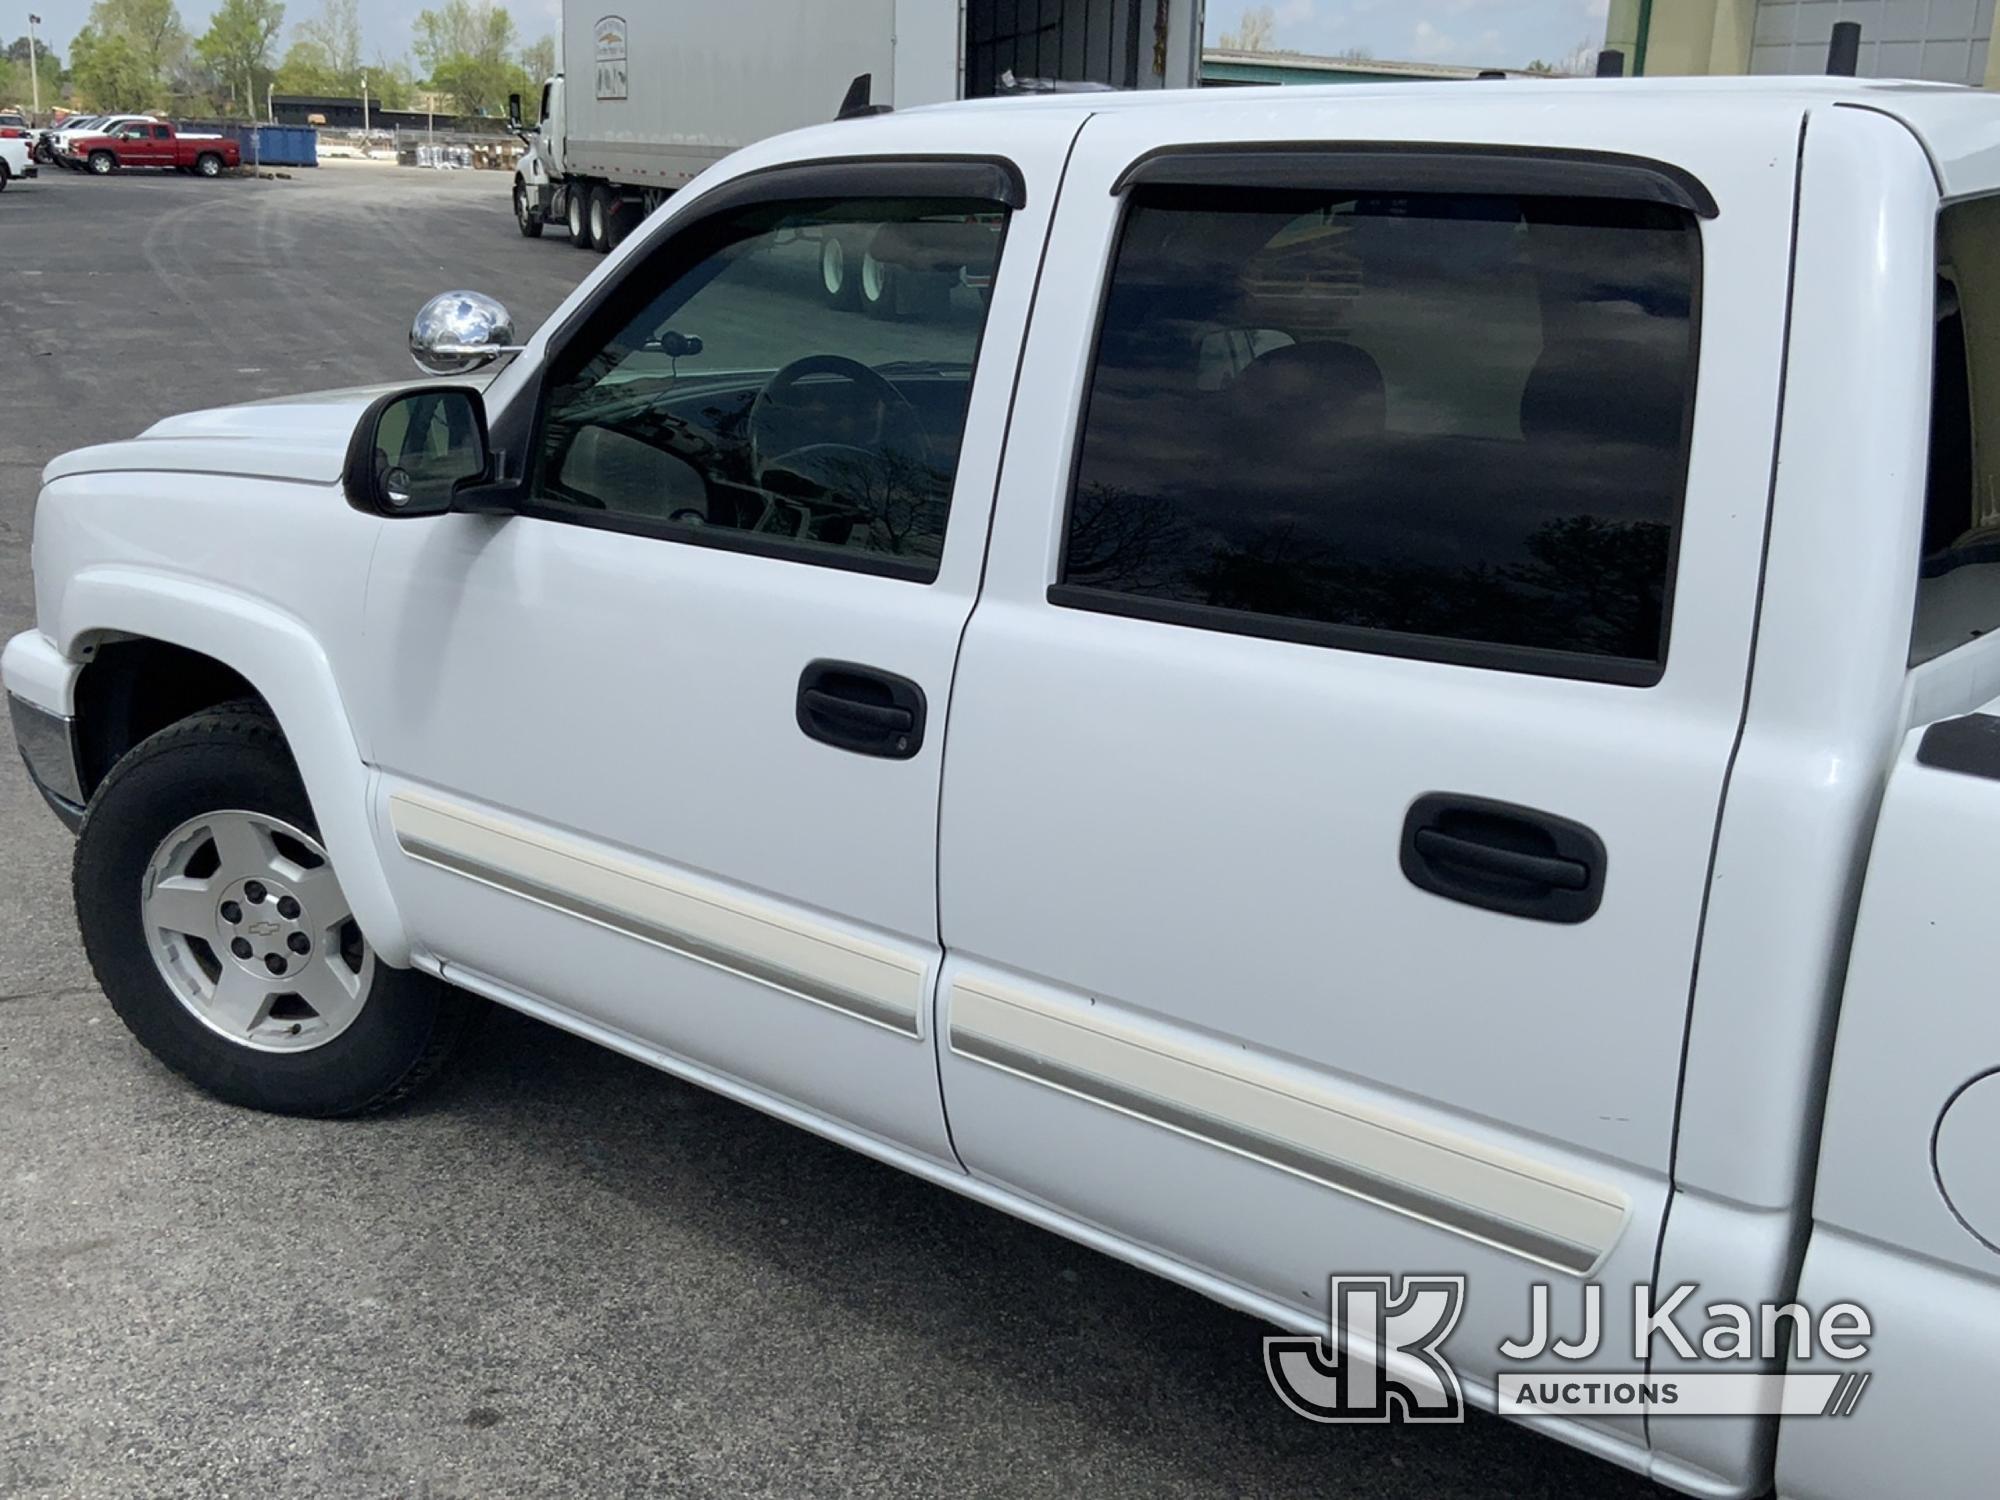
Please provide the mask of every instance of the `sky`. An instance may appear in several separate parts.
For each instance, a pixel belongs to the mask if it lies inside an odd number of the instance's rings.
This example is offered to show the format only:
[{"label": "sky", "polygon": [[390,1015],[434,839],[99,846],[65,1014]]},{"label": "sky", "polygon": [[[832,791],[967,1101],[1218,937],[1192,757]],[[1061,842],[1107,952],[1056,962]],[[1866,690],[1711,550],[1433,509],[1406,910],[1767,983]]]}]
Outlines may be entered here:
[{"label": "sky", "polygon": [[[1239,15],[1254,3],[1269,3],[1276,17],[1272,45],[1307,53],[1337,54],[1358,47],[1381,59],[1519,67],[1537,58],[1555,62],[1587,42],[1594,51],[1603,38],[1607,0],[1207,0],[1208,40],[1236,27]],[[89,14],[90,0],[0,0],[0,35],[9,40],[24,33],[29,9],[44,18],[39,34],[62,54]],[[411,19],[423,0],[359,0],[367,59],[403,57],[409,50]],[[510,7],[525,41],[559,28],[560,0],[514,0]],[[182,17],[193,35],[205,29],[214,0],[180,0]],[[318,14],[321,0],[288,0],[286,33],[279,48],[290,41],[292,24]]]},{"label": "sky", "polygon": [[1276,21],[1269,46],[1331,56],[1359,47],[1377,59],[1496,66],[1521,67],[1538,58],[1555,64],[1586,43],[1592,54],[1603,42],[1608,0],[1206,0],[1207,40],[1234,29],[1243,11],[1268,3]]}]

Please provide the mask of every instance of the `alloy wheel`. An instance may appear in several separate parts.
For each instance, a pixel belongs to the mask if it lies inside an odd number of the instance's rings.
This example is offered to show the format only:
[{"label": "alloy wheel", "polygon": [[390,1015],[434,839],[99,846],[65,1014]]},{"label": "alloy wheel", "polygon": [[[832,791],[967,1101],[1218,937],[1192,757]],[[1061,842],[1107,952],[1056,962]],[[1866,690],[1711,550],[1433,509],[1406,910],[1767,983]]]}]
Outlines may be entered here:
[{"label": "alloy wheel", "polygon": [[187,820],[161,840],[148,864],[140,894],[142,919],[151,956],[170,991],[200,1023],[231,1041],[259,1051],[298,1052],[324,1045],[346,1030],[361,1013],[372,982],[375,958],[362,937],[326,853],[315,838],[279,818],[230,809]]}]

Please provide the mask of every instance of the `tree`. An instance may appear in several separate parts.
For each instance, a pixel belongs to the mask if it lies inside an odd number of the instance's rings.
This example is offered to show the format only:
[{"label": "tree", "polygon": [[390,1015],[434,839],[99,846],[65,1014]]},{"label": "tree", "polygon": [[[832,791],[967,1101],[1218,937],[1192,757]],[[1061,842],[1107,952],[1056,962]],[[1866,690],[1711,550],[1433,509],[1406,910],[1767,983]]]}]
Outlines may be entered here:
[{"label": "tree", "polygon": [[148,108],[161,88],[159,78],[135,44],[122,33],[103,33],[87,24],[72,41],[71,74],[79,101],[93,109],[108,112],[129,112]]},{"label": "tree", "polygon": [[378,53],[376,63],[365,71],[371,97],[381,108],[398,110],[412,108],[417,90],[409,65],[404,61],[389,62]]},{"label": "tree", "polygon": [[524,47],[521,52],[521,64],[536,88],[556,72],[556,43],[553,35],[544,35],[535,42]]},{"label": "tree", "polygon": [[31,39],[26,35],[22,35],[9,45],[5,54],[5,60],[11,63],[24,64],[28,61],[32,44],[37,59],[52,59],[54,55],[48,43],[40,38]]},{"label": "tree", "polygon": [[1251,52],[1269,51],[1276,24],[1275,12],[1269,4],[1242,12],[1236,31],[1222,33],[1219,39],[1219,46],[1224,49]]},{"label": "tree", "polygon": [[282,93],[314,96],[337,96],[345,94],[346,90],[323,45],[315,40],[301,36],[287,49],[276,72],[276,89]]},{"label": "tree", "polygon": [[1589,76],[1595,74],[1601,42],[1587,34],[1580,38],[1571,51],[1558,65],[1559,71],[1570,76]]},{"label": "tree", "polygon": [[195,44],[195,52],[232,94],[239,88],[245,89],[245,114],[257,116],[264,90],[272,80],[271,52],[283,22],[285,6],[276,0],[221,0],[208,30]]},{"label": "tree", "polygon": [[361,30],[355,0],[326,0],[318,17],[300,23],[276,73],[277,89],[284,93],[350,98],[360,97],[365,79],[370,100],[384,109],[409,108],[416,90],[409,66],[403,61],[390,62],[379,52],[372,64],[363,63]]},{"label": "tree", "polygon": [[89,26],[102,37],[122,37],[133,49],[152,88],[157,91],[171,69],[183,59],[187,45],[186,32],[174,0],[97,0],[90,12]]},{"label": "tree", "polygon": [[[0,54],[0,102],[24,104],[35,97],[37,92],[30,70],[30,39],[24,35],[8,46],[4,54]],[[39,75],[39,96],[45,108],[55,103],[59,96],[62,73],[61,60],[44,41],[37,38],[34,43],[35,73]]]},{"label": "tree", "polygon": [[315,45],[324,57],[325,65],[336,79],[352,81],[352,87],[358,93],[358,82],[362,69],[362,36],[356,0],[326,0],[318,18],[301,23],[298,29],[300,41]]},{"label": "tree", "polygon": [[414,24],[414,52],[427,71],[431,87],[454,96],[461,116],[477,116],[496,112],[510,92],[532,90],[523,70],[513,59],[517,40],[514,21],[506,9],[487,0],[448,0],[438,9],[419,12]]},{"label": "tree", "polygon": [[1547,77],[1586,76],[1595,72],[1598,48],[1587,34],[1571,50],[1554,64],[1539,58],[1532,61],[1525,70],[1530,75]]}]

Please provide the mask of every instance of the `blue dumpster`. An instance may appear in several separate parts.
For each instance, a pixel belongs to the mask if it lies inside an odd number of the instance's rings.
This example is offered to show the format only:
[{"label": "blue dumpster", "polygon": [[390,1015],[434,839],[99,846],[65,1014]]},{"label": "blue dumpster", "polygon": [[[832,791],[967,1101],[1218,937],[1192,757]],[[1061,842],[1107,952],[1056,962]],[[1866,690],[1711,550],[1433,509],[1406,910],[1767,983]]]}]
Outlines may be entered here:
[{"label": "blue dumpster", "polygon": [[225,132],[238,143],[245,166],[317,167],[317,131],[313,127],[272,124],[248,125],[237,124],[225,126]]}]

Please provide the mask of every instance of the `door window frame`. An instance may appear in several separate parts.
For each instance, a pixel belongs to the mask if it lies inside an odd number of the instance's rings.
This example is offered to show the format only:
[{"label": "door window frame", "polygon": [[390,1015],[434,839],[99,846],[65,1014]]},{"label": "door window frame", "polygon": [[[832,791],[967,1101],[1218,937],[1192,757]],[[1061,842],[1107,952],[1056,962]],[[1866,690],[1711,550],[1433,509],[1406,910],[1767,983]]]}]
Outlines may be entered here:
[{"label": "door window frame", "polygon": [[[1667,673],[1686,512],[1696,400],[1704,354],[1702,315],[1707,250],[1700,226],[1720,213],[1711,191],[1689,171],[1652,158],[1580,149],[1361,141],[1353,142],[1251,142],[1165,146],[1142,152],[1119,173],[1111,191],[1121,200],[1109,258],[1102,269],[1086,366],[1077,401],[1066,488],[1058,514],[1054,575],[1044,592],[1048,605],[1216,632],[1405,659],[1639,688],[1655,687]],[[1658,660],[1645,661],[1252,613],[1064,582],[1091,404],[1114,282],[1133,213],[1132,188],[1142,185],[1596,198],[1667,205],[1691,214],[1694,258],[1689,313],[1690,358],[1677,460],[1681,478],[1663,582]]]},{"label": "door window frame", "polygon": [[[793,539],[720,527],[694,527],[610,511],[596,511],[532,498],[527,488],[558,375],[580,356],[585,359],[631,320],[672,281],[695,267],[720,245],[723,223],[748,209],[785,203],[859,199],[958,199],[987,201],[1007,214],[995,260],[996,276],[1005,257],[1013,216],[1027,205],[1025,177],[1014,161],[998,156],[916,155],[826,158],[753,170],[702,193],[659,240],[597,286],[548,338],[531,401],[513,400],[495,423],[491,441],[519,492],[509,511],[522,517],[927,584],[936,580],[937,564],[859,550],[845,551],[799,543]],[[990,307],[972,353],[972,382],[977,385]],[[960,472],[955,467],[952,484],[955,499]]]}]

